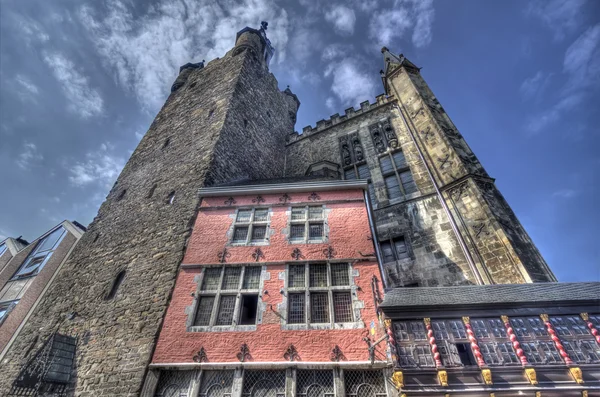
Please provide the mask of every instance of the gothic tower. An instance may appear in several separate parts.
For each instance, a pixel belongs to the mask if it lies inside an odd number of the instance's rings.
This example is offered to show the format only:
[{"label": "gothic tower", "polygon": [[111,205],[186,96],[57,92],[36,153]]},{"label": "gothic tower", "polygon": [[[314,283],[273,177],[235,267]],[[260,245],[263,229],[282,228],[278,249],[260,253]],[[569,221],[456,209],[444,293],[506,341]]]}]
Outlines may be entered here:
[{"label": "gothic tower", "polygon": [[380,95],[374,103],[362,102],[359,109],[348,108],[344,115],[334,114],[330,119],[318,121],[315,127],[305,127],[302,134],[287,137],[286,175],[303,175],[323,163],[336,164],[344,179],[367,179],[376,222],[376,245],[385,270],[388,287],[417,286],[443,286],[469,284],[524,283],[556,280],[535,246],[479,161],[449,118],[421,76],[419,68],[402,56],[396,56],[384,48],[384,70],[380,71],[386,95]]},{"label": "gothic tower", "polygon": [[54,333],[76,338],[76,357],[66,394],[90,395],[139,395],[158,334],[197,210],[199,188],[240,179],[254,179],[282,177],[284,164],[283,155],[285,136],[293,131],[299,100],[289,90],[279,91],[277,81],[267,68],[274,51],[266,35],[266,23],[259,29],[245,28],[237,34],[235,47],[224,56],[208,63],[188,64],[182,67],[169,97],[129,160],[92,223],[25,325],[3,353],[0,362],[0,395],[7,395],[22,367],[27,368],[32,358]]}]

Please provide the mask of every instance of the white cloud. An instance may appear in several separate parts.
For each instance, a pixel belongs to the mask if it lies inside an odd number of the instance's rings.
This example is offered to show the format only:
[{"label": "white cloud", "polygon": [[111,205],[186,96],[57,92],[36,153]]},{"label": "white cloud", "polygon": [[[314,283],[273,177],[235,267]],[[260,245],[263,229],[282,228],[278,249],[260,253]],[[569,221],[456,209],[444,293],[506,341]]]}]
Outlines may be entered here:
[{"label": "white cloud", "polygon": [[562,189],[552,193],[552,196],[555,197],[559,198],[568,199],[572,198],[578,195],[578,192],[572,189]]},{"label": "white cloud", "polygon": [[85,161],[81,162],[77,162],[73,165],[68,164],[71,174],[68,179],[74,186],[85,186],[93,183],[107,188],[111,186],[118,176],[125,164],[125,159],[113,154],[115,148],[111,144],[107,143],[101,145],[99,151],[87,153]]},{"label": "white cloud", "polygon": [[352,46],[350,45],[335,43],[337,44],[331,44],[324,48],[322,55],[322,61],[330,61],[347,57],[351,56]]},{"label": "white cloud", "polygon": [[583,94],[574,94],[565,97],[549,109],[540,114],[529,121],[527,126],[529,131],[533,134],[539,133],[546,127],[553,123],[557,123],[564,113],[573,109],[583,101]]},{"label": "white cloud", "polygon": [[338,62],[331,63],[325,72],[326,76],[333,75],[333,82],[331,88],[332,92],[339,98],[343,106],[354,106],[367,99],[372,98],[375,94],[376,84],[373,78],[373,74],[363,69],[359,64],[355,58],[346,58]]},{"label": "white cloud", "polygon": [[318,33],[315,29],[304,26],[301,26],[295,30],[294,34],[289,44],[290,52],[292,57],[303,65],[307,63],[311,55],[322,48],[322,42]]},{"label": "white cloud", "polygon": [[68,110],[82,118],[87,118],[101,114],[103,110],[103,100],[98,91],[90,87],[88,79],[84,74],[77,70],[73,62],[59,53],[50,53],[48,52],[43,55],[44,62],[49,66],[53,73],[56,80],[60,83],[66,98],[69,103]]},{"label": "white cloud", "polygon": [[35,144],[30,142],[25,142],[23,146],[23,151],[19,155],[16,161],[16,163],[21,169],[25,170],[29,168],[34,163],[39,162],[43,160],[43,156],[38,150]]},{"label": "white cloud", "polygon": [[378,12],[374,13],[369,24],[369,36],[372,40],[376,40],[379,45],[393,46],[393,40],[401,40],[412,28],[412,42],[414,46],[419,48],[429,45],[432,39],[432,26],[434,21],[435,13],[432,0],[397,0],[392,9],[382,9]]},{"label": "white cloud", "polygon": [[356,21],[356,17],[353,9],[347,7],[342,5],[335,5],[329,10],[325,14],[325,20],[333,24],[335,32],[343,36],[353,35],[354,30],[354,26]]},{"label": "white cloud", "polygon": [[566,88],[569,91],[600,83],[600,23],[594,26],[589,28],[583,33],[570,45],[565,54],[563,65],[564,71],[570,75],[570,80]]},{"label": "white cloud", "polygon": [[336,103],[335,98],[331,97],[328,97],[325,102],[325,104],[330,111],[334,111],[335,109]]},{"label": "white cloud", "polygon": [[35,102],[38,94],[39,94],[39,90],[37,86],[28,78],[23,75],[19,74],[15,77],[15,81],[17,85],[17,96],[23,101],[30,101]]},{"label": "white cloud", "polygon": [[587,0],[538,0],[529,4],[526,13],[541,20],[554,31],[555,39],[561,40],[565,37],[567,33],[574,31],[580,24],[582,9]]},{"label": "white cloud", "polygon": [[541,71],[538,71],[535,75],[524,80],[520,87],[520,92],[523,99],[528,100],[532,100],[538,98],[542,94],[548,83],[552,75],[553,74],[548,74]]},{"label": "white cloud", "polygon": [[84,7],[79,11],[79,17],[88,30],[91,38],[108,68],[114,70],[119,84],[134,95],[145,110],[154,113],[160,108],[168,94],[180,66],[188,62],[221,57],[233,47],[236,32],[245,26],[258,28],[261,20],[269,21],[268,36],[276,50],[273,62],[281,62],[285,59],[289,26],[287,12],[270,0],[245,0],[239,3],[227,2],[223,4],[201,0],[159,0],[157,4],[148,7],[143,15],[133,18],[133,5],[123,0],[112,0],[107,4],[108,14],[104,17],[100,17],[92,12],[90,8]]},{"label": "white cloud", "polygon": [[31,44],[33,42],[39,42],[43,43],[47,42],[50,38],[41,25],[32,19],[14,13],[11,17],[16,23],[19,27],[27,44]]}]

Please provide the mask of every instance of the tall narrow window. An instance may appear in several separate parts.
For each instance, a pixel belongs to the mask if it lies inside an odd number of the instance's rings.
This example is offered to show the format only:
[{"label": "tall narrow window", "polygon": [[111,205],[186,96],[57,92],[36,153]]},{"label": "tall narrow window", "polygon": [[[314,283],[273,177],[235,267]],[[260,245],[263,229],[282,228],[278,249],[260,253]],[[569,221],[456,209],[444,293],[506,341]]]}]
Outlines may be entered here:
[{"label": "tall narrow window", "polygon": [[221,326],[252,325],[256,324],[258,313],[261,266],[232,267],[203,268],[203,278],[198,297],[193,326]]},{"label": "tall narrow window", "polygon": [[563,362],[553,342],[548,334],[545,326],[539,317],[525,317],[521,318],[511,318],[510,322],[516,335],[518,336],[523,350],[529,362],[533,364],[559,364]]},{"label": "tall narrow window", "polygon": [[64,237],[66,233],[64,227],[59,227],[38,242],[34,250],[30,253],[17,272],[13,276],[11,280],[34,276],[38,274],[49,259]]},{"label": "tall narrow window", "polygon": [[386,186],[389,200],[400,199],[404,199],[408,195],[417,192],[418,190],[412,175],[402,151],[397,151],[390,154],[386,153],[379,158],[381,172]]},{"label": "tall narrow window", "polygon": [[235,244],[247,244],[266,243],[269,239],[268,233],[269,225],[269,210],[265,208],[254,208],[250,209],[242,209],[238,210],[235,221],[233,236],[231,242]]},{"label": "tall narrow window", "polygon": [[105,300],[109,300],[113,299],[116,295],[118,290],[124,279],[127,270],[123,270],[118,273],[113,282],[111,289],[107,295],[106,294]]},{"label": "tall narrow window", "polygon": [[383,262],[387,263],[410,258],[410,256],[405,238],[403,237],[396,237],[389,240],[384,240],[380,242],[380,245],[383,257]]},{"label": "tall narrow window", "polygon": [[313,324],[354,322],[352,303],[352,297],[350,289],[350,269],[348,264],[332,264],[318,263],[309,265],[299,264],[289,265],[287,282],[288,310],[287,324]]},{"label": "tall narrow window", "polygon": [[471,319],[470,323],[476,337],[486,365],[519,365],[520,361],[517,356],[510,341],[507,336],[504,324],[500,319],[494,318],[486,319]]}]

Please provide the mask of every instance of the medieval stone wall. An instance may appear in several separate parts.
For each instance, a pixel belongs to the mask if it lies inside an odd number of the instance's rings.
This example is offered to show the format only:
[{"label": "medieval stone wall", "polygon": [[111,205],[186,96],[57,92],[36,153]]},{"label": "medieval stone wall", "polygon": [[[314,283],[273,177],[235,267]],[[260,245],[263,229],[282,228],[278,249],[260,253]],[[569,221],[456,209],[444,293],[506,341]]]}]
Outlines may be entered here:
[{"label": "medieval stone wall", "polygon": [[[94,220],[40,304],[1,363],[0,395],[7,395],[9,387],[26,361],[25,353],[36,336],[43,341],[55,330],[78,336],[77,361],[70,392],[79,396],[116,395],[135,395],[139,393],[162,321],[198,206],[198,188],[206,184],[229,180],[242,170],[251,178],[282,176],[283,156],[264,151],[258,156],[238,148],[256,146],[255,138],[262,135],[265,141],[281,141],[292,131],[289,100],[277,88],[276,82],[262,62],[256,62],[251,51],[242,51],[235,56],[229,53],[223,58],[214,60],[201,69],[188,70],[157,116],[125,167]],[[106,299],[118,274],[124,270],[125,276],[114,298]],[[240,95],[250,84],[257,95]],[[244,108],[243,116],[231,116],[232,108],[237,112]],[[66,314],[77,312],[74,320],[65,320]],[[245,129],[240,128],[244,120],[248,121]],[[274,144],[269,144],[265,150],[271,150]],[[267,110],[271,116],[264,120]]]}]

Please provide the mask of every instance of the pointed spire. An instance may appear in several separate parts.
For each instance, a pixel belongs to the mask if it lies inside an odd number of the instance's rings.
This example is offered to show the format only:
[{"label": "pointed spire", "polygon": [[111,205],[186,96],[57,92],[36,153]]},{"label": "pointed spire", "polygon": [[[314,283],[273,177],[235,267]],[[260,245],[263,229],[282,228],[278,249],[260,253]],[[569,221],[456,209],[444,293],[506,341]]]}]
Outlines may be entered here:
[{"label": "pointed spire", "polygon": [[388,92],[387,78],[396,70],[401,66],[414,71],[419,72],[420,68],[411,62],[402,54],[396,55],[390,52],[388,48],[384,46],[381,50],[383,56],[384,64],[384,69],[381,70],[380,73],[386,94],[390,94]]}]

